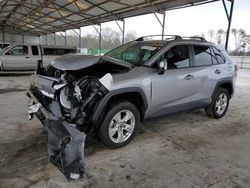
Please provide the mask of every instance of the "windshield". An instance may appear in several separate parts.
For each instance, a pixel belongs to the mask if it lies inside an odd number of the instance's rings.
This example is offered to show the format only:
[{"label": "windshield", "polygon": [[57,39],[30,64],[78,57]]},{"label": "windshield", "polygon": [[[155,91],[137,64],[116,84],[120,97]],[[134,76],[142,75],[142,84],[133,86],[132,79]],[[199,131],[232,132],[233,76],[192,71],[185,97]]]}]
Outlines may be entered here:
[{"label": "windshield", "polygon": [[0,49],[0,55],[4,54],[2,53],[4,52],[11,48],[12,47],[14,46],[10,45],[6,47],[5,47],[2,49]]},{"label": "windshield", "polygon": [[105,56],[107,56],[123,61],[130,63],[136,66],[139,66],[143,64],[147,61],[161,49],[161,48],[167,43],[158,41],[154,42],[148,42],[150,41],[144,42],[140,42],[136,41],[134,42],[128,43],[117,48],[106,54]]}]

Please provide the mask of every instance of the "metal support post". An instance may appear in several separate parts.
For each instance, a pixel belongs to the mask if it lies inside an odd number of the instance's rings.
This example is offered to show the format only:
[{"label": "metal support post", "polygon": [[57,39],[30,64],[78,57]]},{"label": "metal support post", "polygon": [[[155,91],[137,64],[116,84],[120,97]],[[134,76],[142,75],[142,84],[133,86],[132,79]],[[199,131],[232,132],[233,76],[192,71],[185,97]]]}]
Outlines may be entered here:
[{"label": "metal support post", "polygon": [[162,32],[162,40],[164,38],[165,30],[165,17],[166,15],[164,10],[163,19]]},{"label": "metal support post", "polygon": [[54,45],[56,45],[56,34],[54,32]]},{"label": "metal support post", "polygon": [[65,29],[65,47],[67,44],[67,34]]},{"label": "metal support post", "polygon": [[163,15],[163,19],[162,22],[156,13],[154,13],[155,16],[162,28],[162,41],[164,39],[165,29],[165,10],[161,10],[158,12],[156,12],[162,14]]},{"label": "metal support post", "polygon": [[78,43],[79,53],[81,50],[81,27],[80,29],[79,27],[78,32],[74,29],[73,30],[76,34],[78,36],[79,44]]},{"label": "metal support post", "polygon": [[101,55],[101,53],[102,41],[101,42],[102,38],[102,30],[101,25],[100,23],[100,27],[99,40],[99,55]]},{"label": "metal support post", "polygon": [[115,20],[116,23],[122,33],[122,44],[124,44],[125,36],[125,21],[123,18],[122,20],[118,20],[123,22],[122,28],[121,25],[117,22],[119,21]]},{"label": "metal support post", "polygon": [[234,5],[234,0],[227,0],[231,2],[230,12],[229,12],[227,7],[226,4],[225,0],[222,0],[225,11],[227,16],[228,22],[228,27],[226,37],[225,49],[228,50],[229,37],[231,28],[231,24],[233,15]]},{"label": "metal support post", "polygon": [[5,41],[5,33],[3,31],[2,36],[2,42],[4,45]]},{"label": "metal support post", "polygon": [[79,52],[81,52],[82,44],[81,31],[81,26],[79,29]]}]

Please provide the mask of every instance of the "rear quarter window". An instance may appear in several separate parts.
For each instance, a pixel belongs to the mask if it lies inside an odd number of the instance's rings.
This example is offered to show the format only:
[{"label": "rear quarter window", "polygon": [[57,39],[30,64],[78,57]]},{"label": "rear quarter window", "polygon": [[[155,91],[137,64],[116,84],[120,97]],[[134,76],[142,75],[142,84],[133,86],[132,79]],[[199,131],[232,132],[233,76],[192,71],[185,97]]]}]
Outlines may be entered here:
[{"label": "rear quarter window", "polygon": [[44,48],[44,55],[56,55],[57,53],[56,49],[52,48]]},{"label": "rear quarter window", "polygon": [[219,65],[220,64],[224,64],[226,61],[226,59],[218,49],[214,47],[212,47],[212,48],[214,52],[215,57]]},{"label": "rear quarter window", "polygon": [[70,53],[75,53],[78,51],[75,49],[59,48],[44,48],[44,55],[62,55]]}]

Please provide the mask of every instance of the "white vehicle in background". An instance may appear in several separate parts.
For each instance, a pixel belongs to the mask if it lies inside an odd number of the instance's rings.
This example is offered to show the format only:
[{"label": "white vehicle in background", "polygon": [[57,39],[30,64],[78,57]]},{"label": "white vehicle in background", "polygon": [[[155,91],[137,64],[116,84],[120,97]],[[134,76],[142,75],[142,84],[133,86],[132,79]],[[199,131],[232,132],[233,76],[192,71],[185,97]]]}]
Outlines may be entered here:
[{"label": "white vehicle in background", "polygon": [[21,71],[25,70],[28,71],[35,70],[39,61],[42,61],[44,67],[45,67],[50,64],[50,62],[54,60],[56,58],[61,56],[65,54],[76,53],[77,53],[77,47],[59,46],[38,45],[26,44],[12,44],[5,48],[0,53],[0,70],[3,71]]}]

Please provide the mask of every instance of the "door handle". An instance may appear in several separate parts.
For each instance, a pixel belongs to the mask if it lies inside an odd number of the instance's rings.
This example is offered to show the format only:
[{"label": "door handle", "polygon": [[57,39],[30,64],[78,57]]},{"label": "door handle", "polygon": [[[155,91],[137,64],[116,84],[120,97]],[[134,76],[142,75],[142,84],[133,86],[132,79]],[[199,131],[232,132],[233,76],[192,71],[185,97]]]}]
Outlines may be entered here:
[{"label": "door handle", "polygon": [[222,71],[218,69],[216,69],[215,72],[216,74],[220,74]]},{"label": "door handle", "polygon": [[194,75],[190,74],[187,75],[187,77],[186,75],[184,79],[186,80],[190,80],[194,78]]},{"label": "door handle", "polygon": [[29,57],[28,56],[24,57],[28,59]]}]

